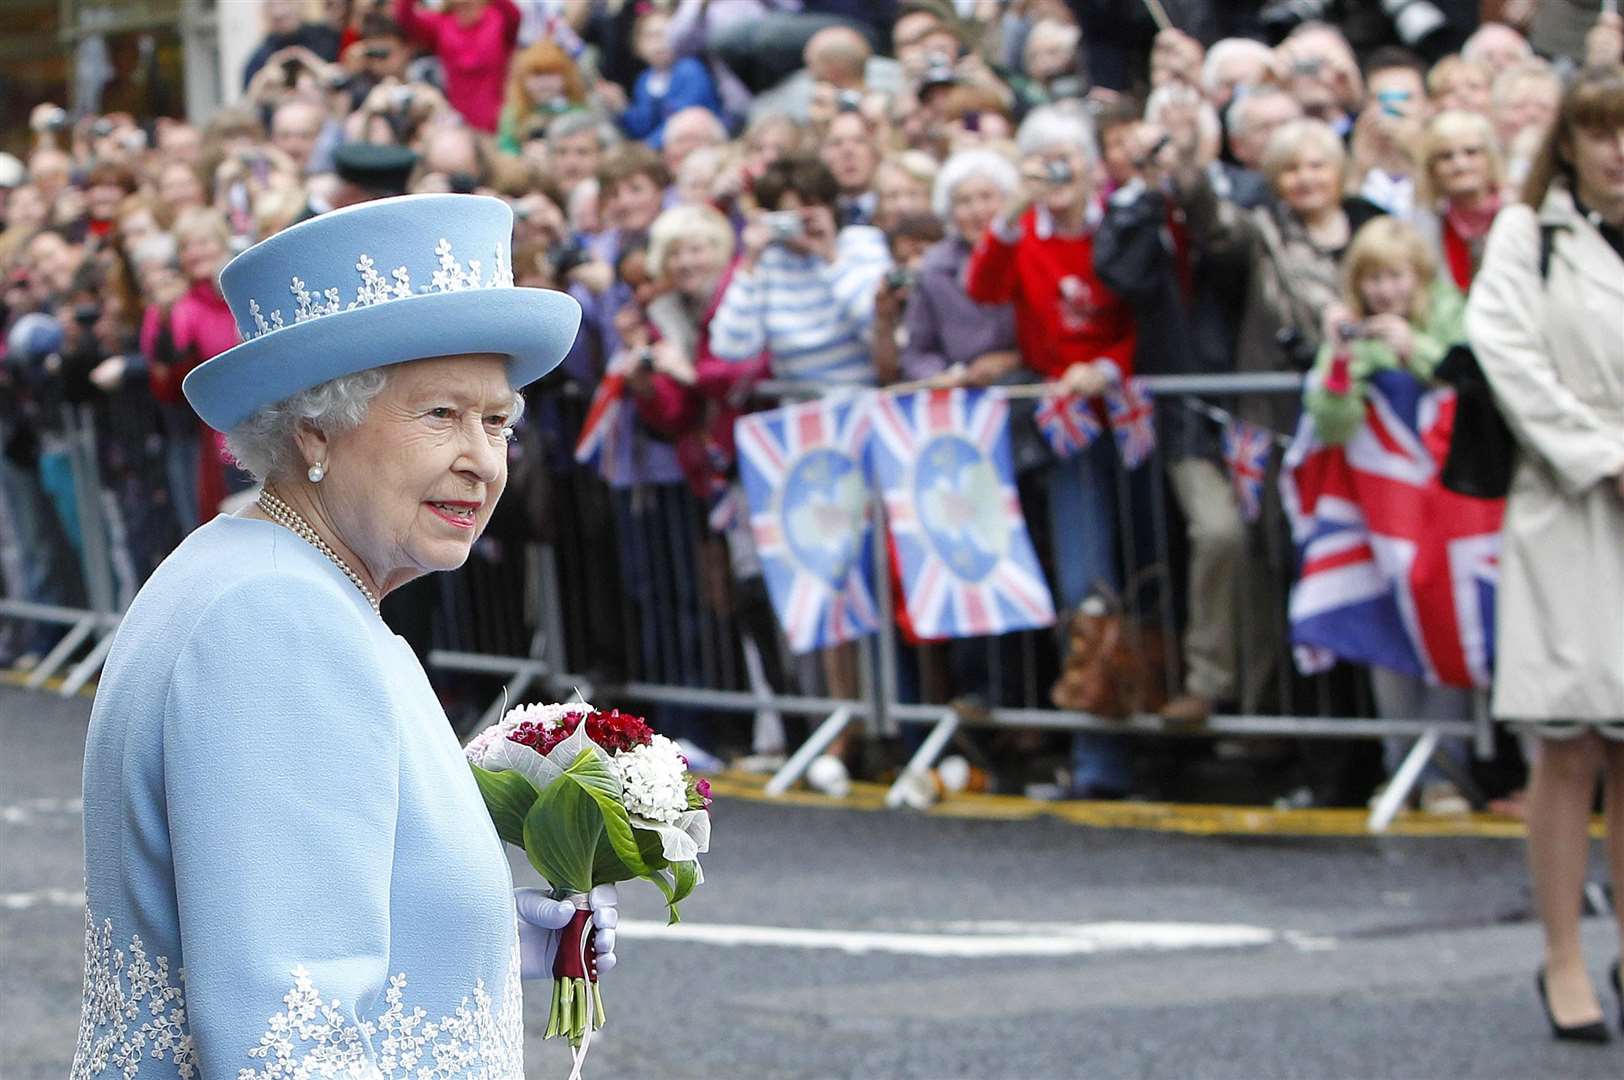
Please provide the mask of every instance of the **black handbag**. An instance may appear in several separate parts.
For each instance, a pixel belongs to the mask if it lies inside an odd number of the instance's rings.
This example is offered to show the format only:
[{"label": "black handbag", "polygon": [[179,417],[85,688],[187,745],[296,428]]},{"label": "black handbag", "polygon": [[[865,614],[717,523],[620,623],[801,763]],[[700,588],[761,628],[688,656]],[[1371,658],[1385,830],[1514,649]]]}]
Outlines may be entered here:
[{"label": "black handbag", "polygon": [[1508,493],[1516,464],[1516,439],[1494,400],[1492,390],[1474,354],[1465,345],[1455,345],[1432,373],[1434,378],[1456,389],[1456,408],[1453,428],[1440,479],[1446,489],[1462,495],[1481,498],[1502,498]]},{"label": "black handbag", "polygon": [[[1433,377],[1457,389],[1455,422],[1440,479],[1446,489],[1462,495],[1483,498],[1502,498],[1508,494],[1516,465],[1517,441],[1493,397],[1492,390],[1473,352],[1465,345],[1455,345],[1434,371]],[[1542,285],[1548,281],[1556,234],[1563,226],[1540,224],[1538,271]]]}]

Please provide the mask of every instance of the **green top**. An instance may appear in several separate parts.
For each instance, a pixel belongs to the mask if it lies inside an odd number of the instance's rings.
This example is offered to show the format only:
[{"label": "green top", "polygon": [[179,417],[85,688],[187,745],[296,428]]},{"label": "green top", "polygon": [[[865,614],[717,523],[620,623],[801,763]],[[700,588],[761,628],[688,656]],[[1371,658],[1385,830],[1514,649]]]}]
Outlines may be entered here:
[{"label": "green top", "polygon": [[1362,424],[1365,414],[1365,387],[1372,376],[1381,371],[1402,368],[1426,381],[1452,346],[1465,342],[1464,298],[1452,283],[1440,277],[1432,287],[1424,321],[1411,323],[1413,346],[1408,364],[1403,364],[1385,341],[1360,338],[1349,345],[1351,389],[1344,393],[1331,393],[1323,386],[1331,370],[1335,347],[1330,341],[1322,344],[1305,388],[1304,403],[1322,441],[1335,446],[1347,442]]}]

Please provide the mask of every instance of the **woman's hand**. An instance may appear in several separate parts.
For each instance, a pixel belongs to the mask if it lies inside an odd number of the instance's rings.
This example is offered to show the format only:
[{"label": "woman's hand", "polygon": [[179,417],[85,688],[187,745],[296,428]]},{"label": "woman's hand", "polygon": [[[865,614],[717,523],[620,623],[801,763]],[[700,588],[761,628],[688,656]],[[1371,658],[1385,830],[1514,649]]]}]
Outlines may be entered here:
[{"label": "woman's hand", "polygon": [[1414,339],[1413,332],[1407,320],[1397,314],[1384,314],[1371,317],[1364,323],[1368,333],[1373,337],[1386,343],[1392,350],[1402,363],[1408,365],[1413,357],[1414,347]]},{"label": "woman's hand", "polygon": [[759,261],[761,255],[773,241],[772,232],[763,220],[762,213],[758,211],[751,218],[741,233],[740,240],[743,268],[747,270],[753,269]]},{"label": "woman's hand", "polygon": [[1097,360],[1089,362],[1080,362],[1072,364],[1061,377],[1059,381],[1065,392],[1084,398],[1092,398],[1103,394],[1110,386],[1114,380],[1115,369],[1109,362]]},{"label": "woman's hand", "polygon": [[999,350],[981,354],[964,366],[960,384],[977,387],[984,387],[999,382],[1017,368],[1020,362],[1019,354],[1012,350]]},{"label": "woman's hand", "polygon": [[1338,301],[1328,305],[1322,313],[1321,336],[1322,340],[1331,343],[1335,346],[1341,346],[1347,343],[1342,331],[1346,326],[1357,323],[1358,319],[1347,305]]},{"label": "woman's hand", "polygon": [[1603,11],[1585,37],[1585,61],[1587,66],[1602,66],[1616,64],[1624,59],[1624,17],[1615,11]]},{"label": "woman's hand", "polygon": [[573,268],[567,276],[570,282],[582,285],[593,295],[602,295],[614,284],[614,270],[608,263],[600,259],[592,259]]},{"label": "woman's hand", "polygon": [[619,84],[607,79],[600,79],[593,88],[592,95],[606,110],[617,114],[625,111],[629,105],[629,100],[625,91]]},{"label": "woman's hand", "polygon": [[[577,909],[569,901],[552,899],[543,889],[518,887],[513,894],[517,914],[520,949],[520,974],[522,979],[549,979],[553,977],[553,967],[560,931],[570,923]],[[600,976],[615,967],[615,930],[618,924],[618,893],[613,884],[594,887],[587,897],[596,934],[594,945],[597,956],[596,968]]]}]

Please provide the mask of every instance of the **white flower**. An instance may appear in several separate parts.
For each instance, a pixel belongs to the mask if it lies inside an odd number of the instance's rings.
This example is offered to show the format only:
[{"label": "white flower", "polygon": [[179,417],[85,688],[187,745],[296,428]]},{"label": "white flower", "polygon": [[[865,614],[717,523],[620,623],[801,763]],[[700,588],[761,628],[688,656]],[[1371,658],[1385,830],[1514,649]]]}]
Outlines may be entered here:
[{"label": "white flower", "polygon": [[655,734],[651,743],[614,755],[611,760],[622,783],[622,801],[629,814],[668,824],[673,823],[687,808],[686,767],[676,743],[664,736]]}]

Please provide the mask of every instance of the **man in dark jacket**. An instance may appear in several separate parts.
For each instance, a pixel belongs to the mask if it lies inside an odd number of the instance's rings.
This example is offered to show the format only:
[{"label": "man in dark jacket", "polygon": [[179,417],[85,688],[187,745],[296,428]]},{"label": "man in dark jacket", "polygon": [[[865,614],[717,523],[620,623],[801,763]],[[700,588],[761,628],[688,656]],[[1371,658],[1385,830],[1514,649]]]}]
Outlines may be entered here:
[{"label": "man in dark jacket", "polygon": [[[1145,375],[1221,373],[1233,370],[1233,335],[1200,343],[1193,314],[1209,307],[1202,299],[1220,286],[1225,269],[1204,265],[1183,240],[1188,223],[1216,213],[1216,197],[1204,171],[1216,156],[1215,147],[1204,152],[1199,112],[1192,106],[1161,110],[1167,126],[1144,124],[1137,159],[1140,175],[1113,194],[1095,239],[1095,269],[1101,280],[1132,307],[1138,331],[1134,370]],[[1183,690],[1163,707],[1163,717],[1181,723],[1204,723],[1217,702],[1230,699],[1236,691],[1238,657],[1236,637],[1237,582],[1246,535],[1211,423],[1174,398],[1157,401],[1158,438],[1171,485],[1184,517],[1189,549],[1189,607],[1183,640],[1185,680]]]}]

